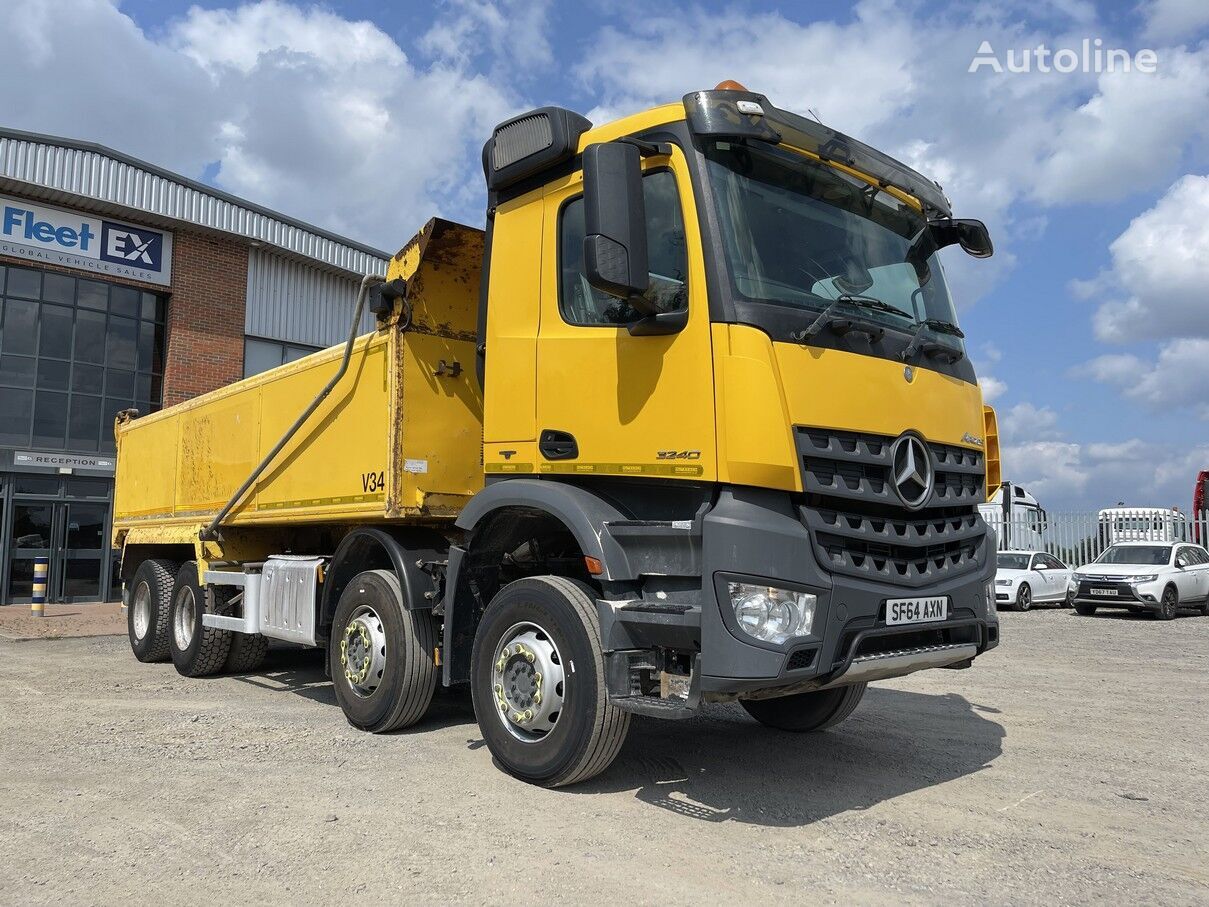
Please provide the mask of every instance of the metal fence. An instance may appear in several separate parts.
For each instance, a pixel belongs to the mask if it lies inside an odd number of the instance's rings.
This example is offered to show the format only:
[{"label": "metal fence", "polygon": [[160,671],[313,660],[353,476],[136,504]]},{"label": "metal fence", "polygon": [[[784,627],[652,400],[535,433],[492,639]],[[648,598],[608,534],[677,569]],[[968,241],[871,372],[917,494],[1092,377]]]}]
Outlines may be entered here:
[{"label": "metal fence", "polygon": [[1187,515],[1181,512],[1154,508],[1140,509],[1115,508],[1098,512],[1061,512],[1030,511],[1013,515],[1006,523],[1001,512],[992,513],[988,507],[983,510],[983,516],[994,531],[1000,551],[1008,549],[1042,551],[1051,554],[1069,566],[1076,567],[1092,562],[1111,544],[1128,541],[1191,542],[1203,545],[1209,540],[1209,510]]}]

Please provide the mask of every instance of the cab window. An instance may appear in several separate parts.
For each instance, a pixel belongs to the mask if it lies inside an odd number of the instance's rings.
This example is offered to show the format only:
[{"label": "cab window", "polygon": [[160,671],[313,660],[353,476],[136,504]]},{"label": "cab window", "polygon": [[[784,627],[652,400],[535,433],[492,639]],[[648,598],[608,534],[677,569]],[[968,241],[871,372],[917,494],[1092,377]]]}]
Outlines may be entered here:
[{"label": "cab window", "polygon": [[[671,171],[661,170],[647,174],[643,180],[650,286],[643,295],[662,312],[683,311],[687,306],[687,267],[685,230],[675,179]],[[583,271],[583,241],[585,236],[584,203],[581,195],[564,205],[560,214],[559,237],[560,277],[559,308],[564,320],[570,324],[586,326],[614,326],[630,323],[642,317],[627,302],[590,287]]]}]

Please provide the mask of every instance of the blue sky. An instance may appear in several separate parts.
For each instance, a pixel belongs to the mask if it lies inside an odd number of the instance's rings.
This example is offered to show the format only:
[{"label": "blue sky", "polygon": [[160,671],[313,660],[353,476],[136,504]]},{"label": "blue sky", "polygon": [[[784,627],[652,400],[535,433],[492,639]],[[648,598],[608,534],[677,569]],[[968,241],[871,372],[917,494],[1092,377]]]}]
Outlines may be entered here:
[{"label": "blue sky", "polygon": [[[972,357],[1004,423],[1006,473],[1055,510],[1127,503],[1189,506],[1195,470],[1209,466],[1209,6],[1201,0],[1094,3],[1087,0],[1002,0],[992,3],[823,3],[707,2],[645,6],[600,0],[563,4],[540,0],[447,0],[433,4],[354,0],[317,5],[269,1],[189,4],[166,0],[8,0],[0,10],[0,77],[11,89],[0,96],[0,124],[98,141],[383,248],[395,249],[432,213],[480,223],[484,192],[476,154],[494,122],[546,102],[571,107],[601,121],[732,78],[900,157],[944,183],[959,215],[984,218],[995,233],[997,256],[989,262],[948,258]],[[999,60],[1037,46],[1078,49],[1084,37],[1130,52],[1154,49],[1155,72],[968,72],[981,41],[989,41]]]}]

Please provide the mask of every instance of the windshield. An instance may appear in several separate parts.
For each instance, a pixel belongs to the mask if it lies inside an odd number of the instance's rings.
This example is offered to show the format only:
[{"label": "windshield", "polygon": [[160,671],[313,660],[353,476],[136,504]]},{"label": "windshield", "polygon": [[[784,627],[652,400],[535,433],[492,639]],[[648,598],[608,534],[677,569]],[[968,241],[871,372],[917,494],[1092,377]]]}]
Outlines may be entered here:
[{"label": "windshield", "polygon": [[999,569],[1022,570],[1028,570],[1030,555],[1026,554],[1019,554],[999,553],[997,559],[997,565]]},{"label": "windshield", "polygon": [[[713,140],[705,144],[706,167],[717,202],[720,230],[735,293],[746,300],[822,313],[839,296],[858,296],[884,303],[893,310],[860,308],[860,317],[909,333],[925,320],[956,323],[953,305],[930,231],[922,214],[881,189],[807,157],[768,146]],[[925,328],[930,338],[961,350],[960,338]]]},{"label": "windshield", "polygon": [[1110,564],[1163,566],[1169,563],[1171,552],[1171,546],[1147,545],[1143,546],[1113,546],[1108,549],[1097,559],[1096,563]]}]

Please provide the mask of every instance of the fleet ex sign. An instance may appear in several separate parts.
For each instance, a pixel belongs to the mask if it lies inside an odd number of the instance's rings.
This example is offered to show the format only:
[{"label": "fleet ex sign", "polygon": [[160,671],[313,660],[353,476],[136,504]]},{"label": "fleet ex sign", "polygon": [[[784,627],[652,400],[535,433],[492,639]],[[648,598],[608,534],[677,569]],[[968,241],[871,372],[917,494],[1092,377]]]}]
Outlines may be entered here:
[{"label": "fleet ex sign", "polygon": [[27,259],[33,264],[52,264],[94,272],[99,276],[133,279],[166,286],[171,284],[172,237],[169,233],[57,208],[47,207],[0,195],[0,254]]}]

